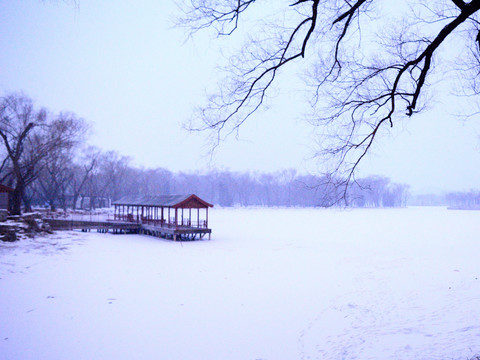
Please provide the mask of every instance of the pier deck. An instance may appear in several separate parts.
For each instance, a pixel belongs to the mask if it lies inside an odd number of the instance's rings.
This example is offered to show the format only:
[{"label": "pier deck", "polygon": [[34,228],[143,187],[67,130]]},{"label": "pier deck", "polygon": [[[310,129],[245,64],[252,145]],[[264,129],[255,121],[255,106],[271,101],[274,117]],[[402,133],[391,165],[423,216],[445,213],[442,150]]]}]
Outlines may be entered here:
[{"label": "pier deck", "polygon": [[144,234],[174,240],[190,240],[203,239],[208,234],[209,240],[211,235],[211,229],[200,227],[177,226],[154,224],[145,224],[133,222],[114,220],[105,220],[103,221],[93,220],[57,219],[47,218],[43,220],[48,223],[53,230],[70,230],[79,229],[83,231],[88,231],[95,230],[104,233],[111,232],[115,234],[128,234],[126,233]]}]

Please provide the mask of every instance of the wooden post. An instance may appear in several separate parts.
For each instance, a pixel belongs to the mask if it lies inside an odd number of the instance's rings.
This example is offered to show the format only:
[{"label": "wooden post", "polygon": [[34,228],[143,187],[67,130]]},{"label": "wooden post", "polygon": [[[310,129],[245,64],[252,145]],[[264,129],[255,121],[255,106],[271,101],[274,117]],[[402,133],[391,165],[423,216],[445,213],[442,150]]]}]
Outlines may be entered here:
[{"label": "wooden post", "polygon": [[199,222],[200,217],[199,214],[200,208],[197,208],[197,227],[200,228],[200,220]]},{"label": "wooden post", "polygon": [[206,228],[208,228],[208,205],[206,208]]},{"label": "wooden post", "polygon": [[164,209],[165,208],[161,207],[161,224],[163,227],[164,219]]},{"label": "wooden post", "polygon": [[178,228],[178,208],[175,208],[175,227]]}]

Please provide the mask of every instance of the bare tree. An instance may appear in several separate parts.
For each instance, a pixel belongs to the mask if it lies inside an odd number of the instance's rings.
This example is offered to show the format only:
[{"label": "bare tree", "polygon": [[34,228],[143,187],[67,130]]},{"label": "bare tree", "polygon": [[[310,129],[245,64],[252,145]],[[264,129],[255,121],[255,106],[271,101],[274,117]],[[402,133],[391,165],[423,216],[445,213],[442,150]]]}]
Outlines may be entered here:
[{"label": "bare tree", "polygon": [[101,155],[99,169],[94,188],[96,189],[97,195],[107,196],[116,201],[120,196],[121,191],[122,193],[122,188],[126,186],[125,182],[129,168],[129,162],[131,161],[129,157],[123,156],[114,151],[109,151]]},{"label": "bare tree", "polygon": [[79,147],[84,141],[84,137],[88,128],[84,120],[75,116],[73,113],[60,113],[45,127],[43,135],[38,141],[47,146],[48,150],[43,155],[39,163],[38,188],[42,196],[48,203],[51,209],[55,212],[57,204],[66,210],[66,197],[74,179],[74,160]]},{"label": "bare tree", "polygon": [[44,109],[36,110],[31,99],[22,94],[9,94],[0,100],[0,136],[7,156],[6,160],[9,166],[9,177],[14,188],[11,213],[17,215],[21,213],[22,200],[25,206],[26,210],[30,210],[30,201],[39,188],[26,192],[27,188],[37,179],[41,171],[45,169],[50,178],[44,185],[44,190],[49,193],[48,198],[57,197],[61,187],[58,182],[63,168],[68,165],[64,155],[79,141],[79,134],[83,132],[84,122],[71,113],[62,113],[56,116],[51,115]]},{"label": "bare tree", "polygon": [[[347,185],[355,179],[355,170],[381,133],[406,117],[412,116],[423,108],[428,101],[426,91],[437,78],[434,73],[452,72],[465,81],[470,77],[473,93],[478,92],[480,25],[478,18],[480,0],[455,0],[383,2],[374,0],[309,0],[271,1],[241,0],[229,1],[207,0],[188,0],[183,6],[185,13],[180,24],[188,27],[193,33],[206,28],[214,29],[217,36],[238,41],[238,35],[247,39],[236,54],[232,56],[227,67],[227,77],[221,84],[218,92],[211,96],[195,117],[202,122],[190,124],[191,129],[212,131],[216,143],[238,129],[253,114],[263,106],[274,85],[282,82],[282,73],[293,67],[305,70],[312,108],[311,122],[328,135],[321,138],[321,157],[332,160],[330,167],[332,173],[343,179],[342,184]],[[463,59],[453,64],[446,48],[452,41]]]},{"label": "bare tree", "polygon": [[29,138],[36,128],[44,124],[46,117],[46,111],[42,110],[38,111],[34,109],[33,102],[26,95],[10,94],[3,98],[0,104],[0,135],[11,165],[11,173],[15,183],[12,199],[12,213],[17,215],[21,213],[21,206],[26,186],[28,185],[32,178],[32,171],[39,159],[33,151],[33,147],[29,145]]},{"label": "bare tree", "polygon": [[72,181],[71,179],[70,189],[72,196],[72,207],[74,210],[76,209],[78,200],[87,183],[88,183],[93,173],[97,171],[100,155],[101,157],[101,150],[91,146],[84,149],[83,153],[80,157],[79,164],[74,164],[71,168],[71,173]]}]

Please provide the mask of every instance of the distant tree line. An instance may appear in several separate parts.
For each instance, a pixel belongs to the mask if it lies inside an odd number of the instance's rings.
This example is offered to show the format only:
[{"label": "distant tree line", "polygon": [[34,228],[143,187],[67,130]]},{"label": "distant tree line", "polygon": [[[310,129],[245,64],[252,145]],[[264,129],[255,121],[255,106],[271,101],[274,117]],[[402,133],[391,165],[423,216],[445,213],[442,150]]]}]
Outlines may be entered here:
[{"label": "distant tree line", "polygon": [[445,195],[445,199],[448,206],[453,208],[470,209],[480,209],[480,190],[469,190],[471,191],[459,192],[450,192]]},{"label": "distant tree line", "polygon": [[285,170],[272,173],[245,173],[215,170],[200,174],[183,172],[175,173],[162,168],[150,169],[137,168],[130,165],[130,159],[112,151],[106,152],[97,151],[89,154],[94,158],[82,157],[85,162],[68,166],[63,171],[71,175],[63,178],[66,182],[61,187],[68,196],[46,197],[52,193],[44,191],[45,187],[41,186],[43,175],[40,175],[38,181],[32,184],[32,190],[35,191],[36,203],[47,205],[53,209],[71,207],[93,208],[107,206],[110,200],[115,200],[126,195],[143,195],[152,196],[162,194],[185,194],[194,193],[210,202],[224,207],[237,206],[278,206],[293,207],[314,206],[327,207],[336,205],[362,207],[398,207],[406,205],[408,186],[392,183],[388,178],[375,176],[359,179],[355,185],[351,186],[345,199],[340,204],[337,200],[342,194],[337,194],[338,189],[335,184],[319,176],[297,174],[295,170]]},{"label": "distant tree line", "polygon": [[31,99],[23,94],[9,94],[0,99],[0,134],[1,140],[0,153],[2,162],[0,166],[0,182],[13,188],[11,210],[12,214],[20,214],[22,207],[29,212],[33,205],[47,207],[51,210],[73,208],[93,208],[109,206],[110,202],[125,195],[196,194],[210,202],[222,206],[331,206],[336,205],[364,207],[392,207],[405,206],[408,194],[408,186],[391,182],[387,177],[371,176],[359,179],[342,194],[334,179],[319,176],[299,174],[294,170],[285,170],[272,173],[244,173],[216,170],[203,173],[174,173],[163,168],[147,169],[132,166],[129,158],[113,151],[104,151],[86,144],[87,125],[84,120],[69,112],[54,114],[43,108],[36,110]]},{"label": "distant tree line", "polygon": [[480,209],[480,190],[471,189],[473,190],[465,191],[448,192],[441,194],[421,194],[413,196],[409,200],[409,205],[416,206],[446,206],[450,208],[465,209]]}]

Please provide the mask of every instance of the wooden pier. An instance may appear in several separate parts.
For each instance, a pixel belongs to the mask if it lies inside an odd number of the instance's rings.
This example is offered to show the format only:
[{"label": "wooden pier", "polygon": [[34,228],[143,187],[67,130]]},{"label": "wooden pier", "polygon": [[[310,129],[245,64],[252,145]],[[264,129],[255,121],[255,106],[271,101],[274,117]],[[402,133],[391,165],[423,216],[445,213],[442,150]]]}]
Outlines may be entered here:
[{"label": "wooden pier", "polygon": [[86,220],[60,219],[51,219],[47,218],[43,220],[48,223],[53,230],[81,230],[88,233],[92,230],[102,233],[106,233],[110,232],[114,234],[144,234],[167,239],[178,240],[193,240],[202,239],[207,235],[210,240],[211,229],[182,226],[174,227],[164,226],[149,224],[143,224],[134,222],[114,221],[108,220],[104,221]]}]

